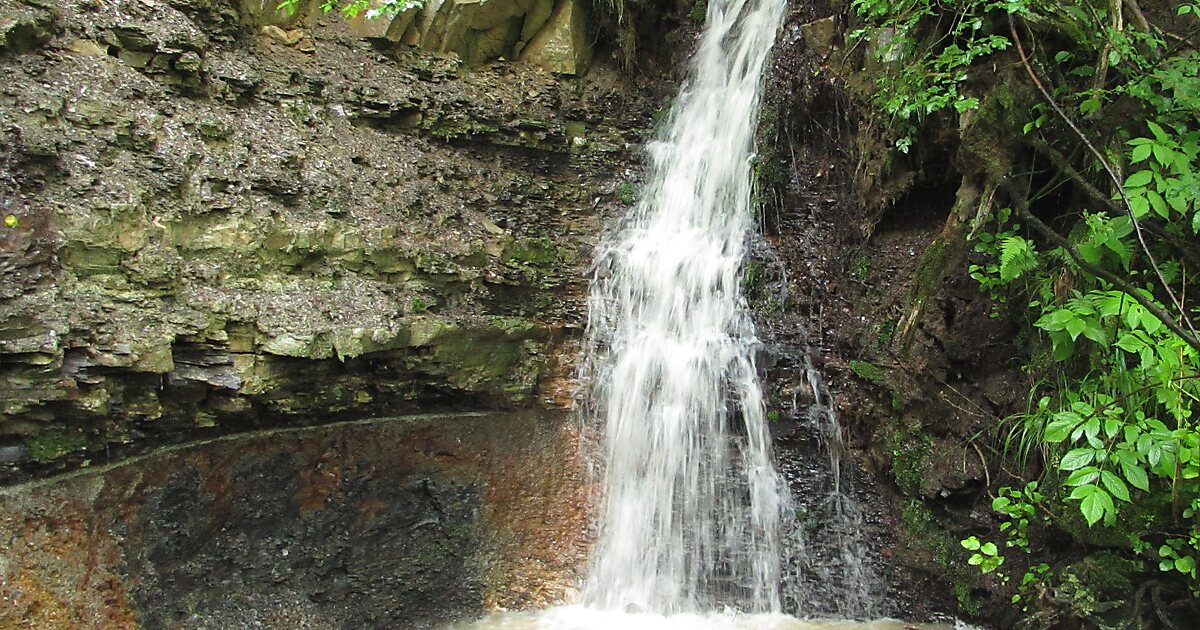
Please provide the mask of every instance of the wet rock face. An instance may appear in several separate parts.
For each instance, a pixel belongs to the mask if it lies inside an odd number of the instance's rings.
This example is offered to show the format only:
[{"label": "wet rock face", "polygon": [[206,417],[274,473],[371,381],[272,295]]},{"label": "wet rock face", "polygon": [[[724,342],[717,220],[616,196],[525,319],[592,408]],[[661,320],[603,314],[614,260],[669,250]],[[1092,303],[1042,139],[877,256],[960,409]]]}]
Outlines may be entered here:
[{"label": "wet rock face", "polygon": [[[768,247],[748,263],[746,294],[757,312],[761,333],[776,354],[767,365],[767,405],[780,419],[771,426],[784,467],[827,484],[829,473],[810,470],[824,438],[806,411],[813,402],[832,405],[843,427],[845,449],[837,454],[845,488],[856,484],[867,554],[886,582],[875,589],[880,612],[911,620],[977,616],[972,622],[995,623],[1010,597],[981,588],[980,572],[966,564],[959,541],[990,511],[988,462],[976,439],[994,429],[1001,419],[1024,408],[1025,378],[1012,366],[1012,327],[992,315],[993,304],[966,274],[966,264],[931,282],[921,265],[922,253],[938,240],[954,202],[959,179],[953,133],[922,156],[906,158],[879,144],[878,128],[855,85],[862,62],[846,35],[853,27],[833,2],[814,2],[795,7],[781,31],[764,105],[757,171],[765,193]],[[801,604],[811,609],[837,611],[846,594],[828,592],[821,586]],[[911,344],[901,343],[901,319],[910,312],[917,288],[925,297],[925,312],[912,327]],[[830,400],[815,400],[802,368],[806,360],[820,369]],[[813,519],[809,509],[798,518],[822,541],[840,525]],[[997,611],[995,618],[979,614],[980,606]],[[880,169],[881,155],[890,166]]]},{"label": "wet rock face", "polygon": [[582,321],[585,270],[602,221],[623,211],[622,184],[631,177],[652,104],[631,97],[611,71],[596,66],[587,80],[565,80],[528,64],[502,64],[465,70],[458,59],[360,38],[335,18],[319,24],[308,18],[253,31],[253,18],[233,5],[196,0],[161,3],[70,2],[48,5],[36,0],[4,0],[0,32],[0,212],[17,217],[18,227],[0,230],[0,480],[18,478],[42,466],[110,455],[206,430],[229,431],[282,422],[316,422],[435,407],[472,408],[539,404],[563,341]]},{"label": "wet rock face", "polygon": [[[382,420],[228,438],[132,459],[111,468],[0,490],[0,532],[7,544],[0,572],[0,626],[98,628],[428,628],[481,614],[486,606],[523,606],[557,600],[578,578],[574,572],[586,550],[586,489],[572,443],[559,418],[520,414],[465,415]],[[543,544],[552,532],[554,545]]]}]

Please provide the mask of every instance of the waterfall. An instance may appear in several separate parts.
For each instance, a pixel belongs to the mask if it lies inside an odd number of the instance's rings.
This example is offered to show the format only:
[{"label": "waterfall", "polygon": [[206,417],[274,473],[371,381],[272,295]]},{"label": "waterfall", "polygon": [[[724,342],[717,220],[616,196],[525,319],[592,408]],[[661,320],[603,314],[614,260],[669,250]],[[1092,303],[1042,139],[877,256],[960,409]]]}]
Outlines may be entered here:
[{"label": "waterfall", "polygon": [[690,74],[659,137],[648,148],[651,169],[639,203],[598,250],[589,303],[590,413],[604,432],[604,500],[593,564],[583,592],[584,604],[600,609],[671,614],[731,606],[759,612],[779,611],[780,515],[789,499],[771,459],[762,392],[754,360],[758,343],[741,289],[741,271],[748,232],[752,228],[751,171],[763,69],[784,11],[786,0],[709,0],[706,26]]}]

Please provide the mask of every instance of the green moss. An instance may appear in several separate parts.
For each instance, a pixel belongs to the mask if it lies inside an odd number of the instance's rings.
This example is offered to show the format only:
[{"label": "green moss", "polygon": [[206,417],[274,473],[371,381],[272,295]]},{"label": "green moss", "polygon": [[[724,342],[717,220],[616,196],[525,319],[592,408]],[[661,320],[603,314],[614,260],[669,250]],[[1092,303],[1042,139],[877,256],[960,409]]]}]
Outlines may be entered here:
[{"label": "green moss", "polygon": [[87,445],[87,440],[83,434],[75,432],[48,432],[32,436],[27,443],[31,457],[40,462],[49,462],[85,449]]},{"label": "green moss", "polygon": [[636,198],[636,189],[631,183],[622,183],[619,188],[619,196],[622,203],[628,205],[632,204]]},{"label": "green moss", "polygon": [[851,360],[848,365],[849,369],[855,374],[866,381],[882,387],[887,387],[887,381],[883,372],[880,368],[868,362],[856,360]]},{"label": "green moss", "polygon": [[689,18],[695,21],[702,22],[706,19],[707,11],[707,0],[697,0],[688,14]]},{"label": "green moss", "polygon": [[956,601],[961,612],[970,617],[975,617],[979,615],[980,611],[980,604],[971,596],[969,585],[965,582],[954,582],[953,586],[955,591]]},{"label": "green moss", "polygon": [[1085,589],[1098,599],[1105,600],[1124,598],[1130,596],[1135,588],[1134,577],[1138,570],[1137,563],[1112,550],[1107,550],[1095,553],[1063,570],[1063,575],[1072,575],[1078,578],[1079,588]]},{"label": "green moss", "polygon": [[762,287],[763,282],[765,278],[765,270],[763,265],[755,260],[747,264],[744,271],[742,280],[743,290],[747,297],[752,299],[758,295]]},{"label": "green moss", "polygon": [[512,263],[528,265],[536,267],[545,267],[553,265],[558,260],[558,251],[552,239],[542,237],[523,239],[511,243],[503,250],[502,259],[507,263]]},{"label": "green moss", "polygon": [[913,294],[923,301],[929,296],[935,293],[944,276],[949,249],[939,236],[922,252],[913,276]]},{"label": "green moss", "polygon": [[764,212],[764,217],[772,211],[777,211],[777,192],[788,182],[790,162],[780,154],[779,139],[780,116],[778,107],[773,104],[784,98],[774,91],[772,87],[768,86],[766,96],[761,107],[755,141],[758,153],[755,157],[752,168],[753,182],[753,204]]},{"label": "green moss", "polygon": [[897,413],[902,412],[907,405],[907,400],[897,387],[888,379],[887,375],[882,369],[875,365],[864,361],[854,360],[849,362],[848,367],[855,375],[867,382],[884,389],[889,394],[889,403],[892,410]]},{"label": "green moss", "polygon": [[927,469],[931,445],[931,438],[920,431],[911,431],[899,430],[887,436],[892,458],[892,472],[898,486],[906,496],[915,497],[921,496],[922,483]]},{"label": "green moss", "polygon": [[955,537],[950,535],[941,525],[931,510],[920,499],[908,499],[901,513],[902,539],[907,545],[928,552],[944,577],[950,584],[954,591],[957,604],[961,613],[968,616],[977,616],[980,611],[980,604],[971,594],[971,583],[977,576],[975,570],[964,563],[958,556],[962,551]]},{"label": "green moss", "polygon": [[891,343],[894,337],[896,330],[897,322],[894,318],[889,320],[880,322],[875,325],[875,339],[878,349],[886,349]]}]

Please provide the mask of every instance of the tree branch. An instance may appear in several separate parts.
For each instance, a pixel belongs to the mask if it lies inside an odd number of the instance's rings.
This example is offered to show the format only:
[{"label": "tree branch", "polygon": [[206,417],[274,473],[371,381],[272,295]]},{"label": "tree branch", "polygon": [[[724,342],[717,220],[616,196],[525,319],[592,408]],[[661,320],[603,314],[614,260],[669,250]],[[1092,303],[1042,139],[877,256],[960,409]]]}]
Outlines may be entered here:
[{"label": "tree branch", "polygon": [[[1081,140],[1097,159],[1114,183],[1126,207],[1131,208],[1131,204],[1124,190],[1122,180],[1117,174],[1114,168],[1100,151],[1095,147],[1087,136],[1061,108],[1040,80],[1030,63],[1022,42],[1017,32],[1013,16],[1009,13],[1008,18],[1011,34],[1025,69],[1039,91],[1055,111]],[[1141,224],[1130,209],[1128,214],[1142,250],[1178,313],[1180,319],[1191,332],[1190,340],[1195,341],[1197,334],[1183,303],[1171,288],[1146,242]],[[1195,347],[1200,352],[1200,346]]]},{"label": "tree branch", "polygon": [[1127,294],[1157,318],[1169,329],[1195,350],[1200,353],[1200,338],[1186,330],[1157,304],[1147,298],[1134,286],[1127,281],[1104,269],[1088,262],[1072,243],[1038,218],[1030,211],[1028,202],[1024,194],[1009,181],[1005,181],[1003,187],[1015,207],[1017,214],[1038,232],[1065,251],[1079,267],[1091,274],[1108,282],[1113,286]]},{"label": "tree branch", "polygon": [[[1076,169],[1062,153],[1041,139],[1028,139],[1025,141],[1036,150],[1044,154],[1058,170],[1070,178],[1090,197],[1110,212],[1116,215],[1130,216],[1128,209],[1119,205],[1093,185]],[[1200,255],[1196,251],[1196,246],[1167,231],[1164,227],[1153,222],[1142,220],[1142,227],[1173,245],[1179,253],[1196,267],[1200,268]]]}]

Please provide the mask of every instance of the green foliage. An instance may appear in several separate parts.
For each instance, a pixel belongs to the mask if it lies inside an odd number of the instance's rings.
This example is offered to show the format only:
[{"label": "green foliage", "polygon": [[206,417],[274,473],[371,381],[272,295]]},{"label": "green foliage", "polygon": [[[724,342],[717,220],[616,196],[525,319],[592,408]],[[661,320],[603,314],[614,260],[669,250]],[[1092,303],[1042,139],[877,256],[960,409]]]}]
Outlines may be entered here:
[{"label": "green foliage", "polygon": [[1031,481],[1020,491],[1007,486],[999,489],[999,495],[992,501],[992,510],[1006,517],[999,530],[1007,535],[1006,547],[1016,547],[1028,552],[1030,548],[1028,533],[1029,527],[1035,518],[1038,506],[1042,503],[1043,496],[1038,490],[1038,481]]},{"label": "green foliage", "polygon": [[[1051,581],[1053,575],[1048,564],[1044,563],[1039,563],[1024,573],[1018,587],[1018,592],[1011,597],[1011,602],[1015,604],[1029,600],[1032,593],[1040,587],[1043,588]],[[1023,612],[1028,612],[1029,608],[1027,605],[1022,607]]]},{"label": "green foliage", "polygon": [[[393,17],[410,9],[423,7],[426,0],[324,0],[320,6],[323,13],[329,13],[336,10],[347,18],[354,18],[361,14],[370,19],[382,17]],[[299,0],[283,0],[277,5],[277,9],[287,15],[291,15],[295,13],[299,5]]]},{"label": "green foliage", "polygon": [[996,233],[982,231],[974,237],[974,251],[985,255],[988,261],[984,264],[971,264],[968,269],[969,275],[981,285],[981,289],[1003,303],[1006,299],[1004,287],[1023,274],[1037,267],[1037,253],[1032,242],[1018,235],[1021,228],[1020,224],[1004,225],[1011,215],[1011,209],[1002,209],[997,212],[997,222],[1005,227]]},{"label": "green foliage", "polygon": [[961,541],[962,547],[973,553],[969,556],[968,563],[973,566],[978,566],[983,573],[989,573],[996,570],[1004,563],[1005,559],[999,552],[997,545],[991,542],[982,542],[975,536],[971,536]]},{"label": "green foliage", "polygon": [[1153,136],[1133,138],[1126,143],[1134,148],[1129,153],[1129,164],[1142,164],[1146,167],[1129,175],[1124,181],[1124,193],[1134,216],[1140,220],[1151,213],[1168,222],[1176,221],[1189,227],[1193,234],[1200,233],[1200,211],[1197,207],[1196,192],[1200,187],[1200,163],[1196,162],[1200,154],[1200,129],[1187,130],[1171,127],[1166,129],[1153,121],[1145,121]]},{"label": "green foliage", "polygon": [[989,32],[987,24],[999,11],[1024,12],[1026,2],[997,0],[911,0],[904,2],[885,0],[853,0],[850,6],[865,25],[851,34],[851,39],[875,42],[874,54],[884,68],[876,80],[878,87],[874,100],[877,107],[906,132],[896,141],[896,149],[906,153],[912,142],[916,123],[941,110],[951,109],[959,113],[978,108],[980,104],[978,97],[966,93],[964,87],[968,80],[970,67],[977,61],[1009,47],[1012,43],[1007,36]]},{"label": "green foliage", "polygon": [[[1029,527],[1062,525],[1072,519],[1129,536],[1135,553],[1164,571],[1195,581],[1200,554],[1200,362],[1188,320],[1200,317],[1196,299],[1200,286],[1200,56],[1195,43],[1200,27],[1200,2],[1177,3],[1179,19],[1170,22],[1157,11],[1133,14],[1123,3],[971,0],[855,0],[850,4],[863,25],[854,36],[873,43],[876,59],[874,104],[902,134],[896,148],[906,151],[923,119],[939,111],[951,116],[979,107],[988,83],[973,78],[1029,59],[1028,72],[1041,77],[1035,87],[1047,95],[1033,106],[1023,129],[1030,147],[1049,147],[1050,159],[1026,163],[1029,170],[995,175],[1034,184],[1027,200],[1010,194],[1011,206],[1042,218],[1018,222],[1001,201],[972,228],[974,252],[968,271],[986,294],[1015,306],[1028,304],[1022,336],[1030,353],[1027,369],[1035,383],[1030,411],[1007,420],[1005,452],[1045,457],[1046,473],[1018,490],[1002,487],[992,506],[1002,517],[1006,546],[1029,550]],[[1004,560],[999,548],[974,536],[962,540],[976,566],[993,573]],[[1017,599],[1051,574],[1039,565],[1026,574]],[[1010,22],[1022,41],[1022,53],[1001,53],[1013,45]]]}]

